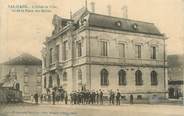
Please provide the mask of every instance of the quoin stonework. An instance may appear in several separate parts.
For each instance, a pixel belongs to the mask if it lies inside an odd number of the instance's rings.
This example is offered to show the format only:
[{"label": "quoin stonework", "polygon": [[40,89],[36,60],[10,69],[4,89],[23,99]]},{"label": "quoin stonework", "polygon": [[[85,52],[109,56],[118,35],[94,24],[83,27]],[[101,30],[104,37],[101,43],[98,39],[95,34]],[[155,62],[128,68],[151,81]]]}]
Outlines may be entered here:
[{"label": "quoin stonework", "polygon": [[44,43],[45,46],[42,51],[43,61],[43,74],[42,79],[43,93],[45,93],[47,89],[51,89],[55,87],[62,87],[69,92],[82,89],[97,90],[102,89],[106,94],[110,89],[115,90],[119,89],[122,95],[123,96],[128,97],[132,93],[135,97],[144,98],[148,98],[154,96],[165,98],[167,93],[167,75],[166,64],[165,41],[167,37],[159,31],[157,27],[152,23],[127,19],[128,18],[115,17],[108,15],[96,14],[94,8],[91,12],[87,8],[83,8],[71,15],[70,19],[63,18],[54,14],[52,25],[54,25],[54,29],[51,37],[47,37]]}]

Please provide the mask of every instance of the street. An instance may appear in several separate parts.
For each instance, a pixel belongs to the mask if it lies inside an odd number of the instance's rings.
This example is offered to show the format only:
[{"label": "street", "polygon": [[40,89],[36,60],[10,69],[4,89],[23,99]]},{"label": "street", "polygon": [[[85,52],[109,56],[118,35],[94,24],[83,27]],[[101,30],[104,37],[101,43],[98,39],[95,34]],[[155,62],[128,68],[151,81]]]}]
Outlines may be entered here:
[{"label": "street", "polygon": [[45,104],[38,105],[30,104],[13,104],[9,105],[1,105],[0,108],[0,116],[114,116],[112,115],[117,116],[183,116],[184,114],[184,106],[178,105],[158,105],[138,104],[132,104],[134,105],[127,104],[123,104],[120,106],[111,106],[107,105],[101,106],[93,105],[71,105],[55,104],[57,105]]}]

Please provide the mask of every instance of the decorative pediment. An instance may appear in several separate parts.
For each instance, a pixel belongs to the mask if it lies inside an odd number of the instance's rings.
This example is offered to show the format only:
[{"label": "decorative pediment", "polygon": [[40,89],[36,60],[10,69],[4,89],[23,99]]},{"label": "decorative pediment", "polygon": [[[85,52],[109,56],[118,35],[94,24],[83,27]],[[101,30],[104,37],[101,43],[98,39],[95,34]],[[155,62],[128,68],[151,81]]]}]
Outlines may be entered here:
[{"label": "decorative pediment", "polygon": [[156,46],[160,45],[160,42],[158,40],[153,39],[146,42],[149,46],[150,45]]}]

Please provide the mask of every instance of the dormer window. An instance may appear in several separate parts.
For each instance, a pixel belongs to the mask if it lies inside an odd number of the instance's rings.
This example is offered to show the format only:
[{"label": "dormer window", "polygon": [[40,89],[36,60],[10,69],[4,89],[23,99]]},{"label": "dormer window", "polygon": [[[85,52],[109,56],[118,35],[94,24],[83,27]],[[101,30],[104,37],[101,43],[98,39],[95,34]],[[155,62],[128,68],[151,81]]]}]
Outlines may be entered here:
[{"label": "dormer window", "polygon": [[133,24],[132,27],[134,30],[137,30],[138,26],[137,24]]},{"label": "dormer window", "polygon": [[87,20],[85,19],[81,19],[79,22],[80,27],[81,26],[86,24]]},{"label": "dormer window", "polygon": [[116,26],[120,27],[121,26],[121,22],[119,21],[117,21],[116,24]]}]

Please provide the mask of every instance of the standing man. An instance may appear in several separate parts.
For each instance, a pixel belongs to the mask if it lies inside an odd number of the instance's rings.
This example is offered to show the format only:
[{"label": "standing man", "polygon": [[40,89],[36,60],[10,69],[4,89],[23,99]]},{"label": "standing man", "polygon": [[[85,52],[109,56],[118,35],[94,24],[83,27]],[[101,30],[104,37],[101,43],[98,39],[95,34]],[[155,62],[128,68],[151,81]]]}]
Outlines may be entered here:
[{"label": "standing man", "polygon": [[36,92],[34,96],[35,102],[37,105],[38,103],[38,94]]},{"label": "standing man", "polygon": [[43,94],[41,94],[40,99],[41,104],[43,100]]},{"label": "standing man", "polygon": [[131,93],[130,98],[130,104],[133,104],[133,95]]},{"label": "standing man", "polygon": [[74,91],[73,96],[74,104],[78,103],[77,102],[77,95],[76,91]]},{"label": "standing man", "polygon": [[99,94],[100,98],[100,103],[102,106],[103,102],[103,93],[100,88],[99,92],[100,90],[100,96]]},{"label": "standing man", "polygon": [[120,105],[120,101],[121,95],[119,91],[119,89],[117,89],[116,100],[116,105]]},{"label": "standing man", "polygon": [[96,103],[99,104],[99,94],[97,90],[96,93]]},{"label": "standing man", "polygon": [[95,90],[93,90],[92,95],[92,103],[93,103],[97,102],[95,100],[96,95]]},{"label": "standing man", "polygon": [[53,89],[52,96],[53,105],[55,105],[55,91]]},{"label": "standing man", "polygon": [[74,104],[74,100],[73,93],[74,93],[73,90],[70,94],[70,104]]},{"label": "standing man", "polygon": [[68,98],[67,92],[65,90],[64,94],[65,104],[67,104]]},{"label": "standing man", "polygon": [[109,103],[111,106],[112,100],[112,90],[110,90],[109,93]]},{"label": "standing man", "polygon": [[114,106],[115,95],[114,91],[112,91],[111,100],[111,101]]}]

